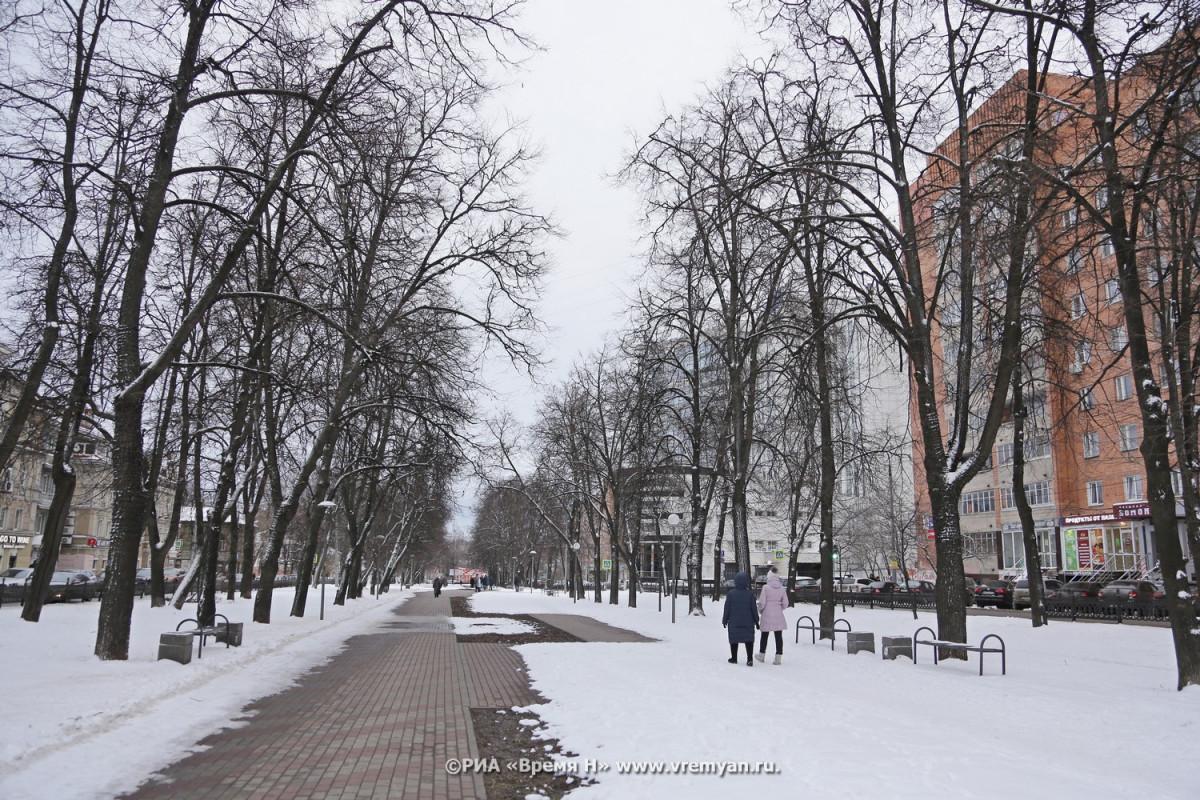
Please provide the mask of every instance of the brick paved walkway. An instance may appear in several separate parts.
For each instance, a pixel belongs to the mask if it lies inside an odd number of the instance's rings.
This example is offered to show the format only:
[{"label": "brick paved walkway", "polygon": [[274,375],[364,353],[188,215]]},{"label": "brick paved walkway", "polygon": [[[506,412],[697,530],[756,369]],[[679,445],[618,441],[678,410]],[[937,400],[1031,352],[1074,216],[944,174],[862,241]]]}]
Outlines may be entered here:
[{"label": "brick paved walkway", "polygon": [[[182,760],[126,797],[130,800],[254,798],[258,800],[400,800],[451,800],[486,797],[479,774],[447,775],[443,767],[447,759],[478,756],[469,709],[526,706],[543,700],[530,689],[523,659],[505,644],[457,642],[450,623],[449,596],[468,592],[443,592],[439,599],[426,591],[405,602],[380,633],[356,637],[330,663],[307,674],[291,690],[251,703],[243,726],[211,735],[199,743],[204,749]],[[635,641],[614,627],[576,623],[571,632],[593,641]],[[547,615],[547,621],[568,629],[567,615]]]}]

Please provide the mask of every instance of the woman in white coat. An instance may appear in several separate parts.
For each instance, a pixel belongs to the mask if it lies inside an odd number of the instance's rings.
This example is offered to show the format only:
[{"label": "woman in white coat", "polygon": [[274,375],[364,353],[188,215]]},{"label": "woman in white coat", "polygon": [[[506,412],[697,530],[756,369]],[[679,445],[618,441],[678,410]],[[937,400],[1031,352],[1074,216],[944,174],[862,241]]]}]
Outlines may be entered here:
[{"label": "woman in white coat", "polygon": [[759,596],[757,605],[760,613],[760,628],[759,651],[755,656],[758,661],[764,662],[769,633],[773,632],[775,640],[775,652],[774,665],[782,664],[783,632],[786,627],[784,612],[790,605],[786,590],[782,585],[776,568],[772,566],[767,581]]}]

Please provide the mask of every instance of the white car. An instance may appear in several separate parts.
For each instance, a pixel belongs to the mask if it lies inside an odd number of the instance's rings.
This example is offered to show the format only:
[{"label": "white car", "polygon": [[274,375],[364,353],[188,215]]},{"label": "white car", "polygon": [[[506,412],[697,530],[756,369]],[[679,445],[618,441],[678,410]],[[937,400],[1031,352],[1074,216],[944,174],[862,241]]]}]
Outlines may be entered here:
[{"label": "white car", "polygon": [[9,568],[0,573],[0,583],[7,584],[23,584],[31,578],[34,572],[33,568]]}]

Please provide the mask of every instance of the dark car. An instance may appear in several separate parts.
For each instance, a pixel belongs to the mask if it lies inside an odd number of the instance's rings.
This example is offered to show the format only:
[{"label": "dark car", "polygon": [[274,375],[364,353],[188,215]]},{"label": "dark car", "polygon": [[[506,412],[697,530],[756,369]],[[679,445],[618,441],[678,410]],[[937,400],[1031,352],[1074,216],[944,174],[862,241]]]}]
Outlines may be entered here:
[{"label": "dark car", "polygon": [[65,602],[76,599],[86,602],[91,600],[96,594],[98,587],[85,575],[77,572],[59,571],[52,574],[46,597],[46,602]]},{"label": "dark car", "polygon": [[979,607],[994,606],[1001,608],[1013,608],[1015,583],[1011,581],[998,579],[985,581],[976,587],[974,597],[975,605]]},{"label": "dark car", "polygon": [[979,584],[978,580],[970,576],[964,576],[964,585],[965,601],[967,605],[972,605],[974,598],[974,593]]},{"label": "dark car", "polygon": [[[1030,608],[1031,602],[1029,587],[1029,580],[1023,578],[1015,582],[1013,598],[1013,607],[1017,609]],[[1055,579],[1048,578],[1043,580],[1043,590],[1042,594],[1043,600],[1049,597],[1051,593],[1061,587],[1062,583]]]},{"label": "dark car", "polygon": [[881,581],[873,581],[866,586],[864,591],[871,594],[894,594],[897,585],[891,581]]},{"label": "dark car", "polygon": [[[187,570],[176,568],[164,568],[163,575],[164,595],[172,595],[180,584]],[[151,568],[147,567],[138,569],[135,575],[135,592],[139,594],[149,593],[151,586]]]},{"label": "dark car", "polygon": [[1153,582],[1142,580],[1122,580],[1111,581],[1099,590],[1099,597],[1104,600],[1134,602],[1149,602],[1154,598],[1155,588]]},{"label": "dark car", "polygon": [[935,589],[933,582],[922,580],[907,580],[897,584],[894,591],[901,594],[906,594],[910,593],[925,596],[933,596]]},{"label": "dark car", "polygon": [[1075,602],[1081,600],[1094,600],[1098,599],[1102,584],[1098,582],[1088,581],[1070,581],[1063,584],[1057,589],[1049,593],[1049,598],[1057,602]]}]

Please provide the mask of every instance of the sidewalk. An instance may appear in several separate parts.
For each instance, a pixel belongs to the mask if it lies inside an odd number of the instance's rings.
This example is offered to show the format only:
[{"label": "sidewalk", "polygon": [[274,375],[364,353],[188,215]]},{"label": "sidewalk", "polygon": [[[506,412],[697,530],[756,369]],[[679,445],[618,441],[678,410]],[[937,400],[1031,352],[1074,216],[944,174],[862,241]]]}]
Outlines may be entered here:
[{"label": "sidewalk", "polygon": [[[439,599],[424,591],[403,604],[379,633],[352,638],[343,652],[301,679],[294,689],[251,703],[240,727],[219,732],[198,743],[202,750],[173,765],[127,797],[131,800],[245,798],[313,800],[408,798],[438,800],[486,797],[480,774],[448,775],[443,767],[447,759],[478,757],[469,709],[532,705],[542,700],[530,689],[523,659],[506,645],[484,643],[458,644],[450,623],[449,596],[470,592],[443,592]],[[590,640],[613,641],[628,633],[597,623],[575,625],[570,632]]]}]

